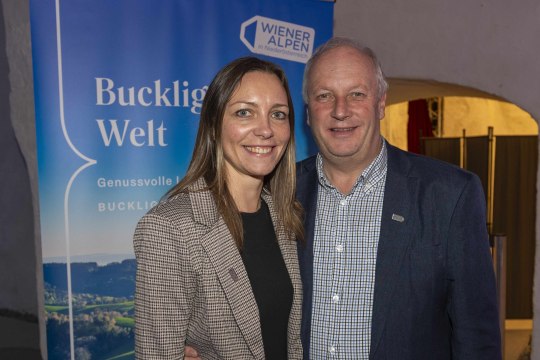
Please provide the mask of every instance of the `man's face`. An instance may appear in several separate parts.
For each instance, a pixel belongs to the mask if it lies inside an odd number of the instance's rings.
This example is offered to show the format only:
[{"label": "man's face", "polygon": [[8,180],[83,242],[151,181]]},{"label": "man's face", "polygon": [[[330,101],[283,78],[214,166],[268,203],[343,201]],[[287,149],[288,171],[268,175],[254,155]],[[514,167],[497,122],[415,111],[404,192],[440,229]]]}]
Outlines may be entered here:
[{"label": "man's face", "polygon": [[330,162],[357,161],[365,165],[375,158],[380,149],[380,120],[384,117],[385,95],[378,99],[378,86],[373,63],[368,57],[349,47],[340,47],[331,50],[322,55],[311,69],[307,88],[308,104],[308,122],[323,157]]}]

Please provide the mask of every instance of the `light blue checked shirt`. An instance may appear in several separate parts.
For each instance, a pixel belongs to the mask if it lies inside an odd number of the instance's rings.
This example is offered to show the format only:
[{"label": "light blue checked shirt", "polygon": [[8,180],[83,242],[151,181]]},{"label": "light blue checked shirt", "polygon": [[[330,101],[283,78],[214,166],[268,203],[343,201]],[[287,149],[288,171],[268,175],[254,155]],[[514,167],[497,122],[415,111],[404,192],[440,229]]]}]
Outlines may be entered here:
[{"label": "light blue checked shirt", "polygon": [[370,348],[372,311],[377,249],[379,240],[385,183],[387,171],[387,153],[385,141],[381,140],[383,144],[381,151],[374,161],[364,170],[348,195],[341,194],[328,180],[323,171],[323,160],[320,153],[317,157],[317,169],[319,178],[316,221],[314,239],[313,304],[310,351],[310,359],[368,359]]}]

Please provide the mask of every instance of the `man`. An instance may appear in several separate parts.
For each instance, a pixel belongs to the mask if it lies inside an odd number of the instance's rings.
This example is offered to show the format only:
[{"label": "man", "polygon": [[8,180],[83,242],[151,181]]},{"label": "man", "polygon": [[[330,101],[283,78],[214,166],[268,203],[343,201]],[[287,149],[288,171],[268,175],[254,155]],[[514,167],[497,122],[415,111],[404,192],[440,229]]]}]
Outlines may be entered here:
[{"label": "man", "polygon": [[318,48],[305,67],[303,94],[308,110],[308,122],[320,151],[317,155],[300,162],[297,167],[297,196],[305,210],[305,242],[299,245],[299,257],[304,291],[302,333],[305,359],[387,359],[391,360],[448,359],[501,359],[500,336],[495,285],[485,220],[485,200],[479,180],[475,175],[444,163],[402,151],[388,144],[380,135],[380,121],[384,116],[387,85],[378,60],[372,51],[349,39],[333,38]]},{"label": "man", "polygon": [[479,180],[475,175],[438,161],[404,152],[388,144],[380,135],[380,121],[384,116],[387,85],[379,63],[372,51],[348,39],[334,38],[318,49],[305,67],[304,96],[308,109],[308,121],[320,151],[318,155],[302,161],[297,168],[297,197],[305,208],[306,244],[298,248],[304,291],[302,335],[305,359],[500,359],[500,335],[495,285],[485,220],[485,200]]}]

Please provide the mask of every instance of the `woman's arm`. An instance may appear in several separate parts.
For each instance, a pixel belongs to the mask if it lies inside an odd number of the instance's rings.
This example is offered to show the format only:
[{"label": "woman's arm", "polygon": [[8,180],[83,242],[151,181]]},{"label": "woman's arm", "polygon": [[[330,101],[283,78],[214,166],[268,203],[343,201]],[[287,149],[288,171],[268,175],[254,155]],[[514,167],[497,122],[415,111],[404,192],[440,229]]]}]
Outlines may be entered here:
[{"label": "woman's arm", "polygon": [[192,267],[186,242],[179,229],[174,226],[167,218],[154,214],[148,214],[139,221],[134,236],[134,246],[137,263],[136,290],[135,295],[135,355],[137,359],[183,359],[187,329],[192,307],[192,303],[195,292],[195,284]]}]

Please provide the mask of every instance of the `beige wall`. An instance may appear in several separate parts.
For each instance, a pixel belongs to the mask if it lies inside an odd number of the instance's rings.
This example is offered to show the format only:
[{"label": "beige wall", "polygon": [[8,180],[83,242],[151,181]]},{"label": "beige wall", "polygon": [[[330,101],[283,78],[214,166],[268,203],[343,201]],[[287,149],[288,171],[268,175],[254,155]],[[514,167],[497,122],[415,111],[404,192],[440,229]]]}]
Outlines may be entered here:
[{"label": "beige wall", "polygon": [[529,114],[513,104],[506,102],[482,98],[444,97],[444,107],[443,136],[450,137],[461,136],[462,129],[466,129],[467,136],[472,136],[487,135],[487,127],[493,127],[494,135],[538,135],[538,124]]},{"label": "beige wall", "polygon": [[385,107],[385,116],[381,122],[381,133],[389,143],[400,148],[400,149],[407,150],[407,134],[408,112],[408,106],[407,102],[403,102]]}]

